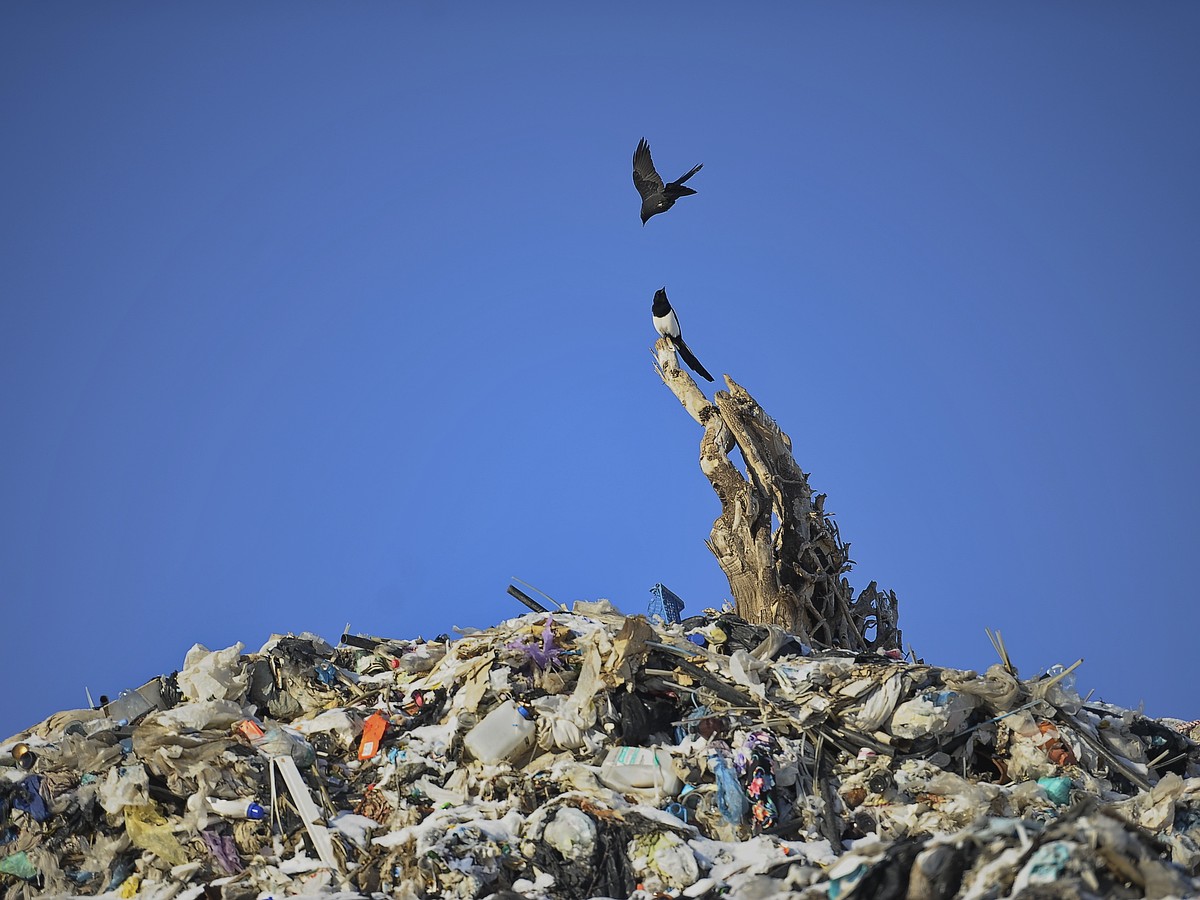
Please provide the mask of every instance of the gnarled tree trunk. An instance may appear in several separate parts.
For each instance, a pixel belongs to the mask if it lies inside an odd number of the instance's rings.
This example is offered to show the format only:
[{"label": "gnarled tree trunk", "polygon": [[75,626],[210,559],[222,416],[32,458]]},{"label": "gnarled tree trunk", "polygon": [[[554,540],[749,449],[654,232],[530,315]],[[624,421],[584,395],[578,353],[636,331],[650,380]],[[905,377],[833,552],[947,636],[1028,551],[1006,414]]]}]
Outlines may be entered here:
[{"label": "gnarled tree trunk", "polygon": [[[854,565],[830,515],[824,511],[825,495],[813,495],[807,477],[793,459],[791,441],[745,389],[725,375],[726,391],[718,391],[711,404],[687,372],[681,370],[670,339],[663,337],[654,345],[659,374],[688,412],[705,429],[700,444],[700,465],[721,503],[722,512],[713,524],[708,544],[728,579],[738,613],[749,622],[778,624],[812,645],[853,649],[900,649],[901,635],[898,625],[898,603],[894,592],[880,592],[874,581],[855,598],[845,575]],[[740,451],[748,477],[735,466],[729,455],[735,447]]]}]

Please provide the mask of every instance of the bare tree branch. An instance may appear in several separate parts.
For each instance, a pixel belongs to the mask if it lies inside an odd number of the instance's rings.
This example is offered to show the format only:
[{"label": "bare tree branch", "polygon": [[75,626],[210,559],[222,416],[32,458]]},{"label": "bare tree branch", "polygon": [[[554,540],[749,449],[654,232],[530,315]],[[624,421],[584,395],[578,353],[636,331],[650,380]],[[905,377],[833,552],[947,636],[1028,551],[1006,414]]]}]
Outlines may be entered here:
[{"label": "bare tree branch", "polygon": [[[700,443],[700,466],[721,504],[721,513],[714,522],[707,544],[727,577],[739,615],[751,622],[777,624],[813,645],[859,650],[900,648],[901,633],[898,627],[898,603],[894,592],[882,592],[874,581],[855,598],[845,575],[853,566],[848,547],[824,506],[825,495],[813,495],[807,477],[792,457],[792,441],[744,388],[725,375],[726,391],[718,391],[711,404],[688,373],[680,367],[671,341],[662,337],[654,346],[658,374],[692,417],[705,428]],[[746,476],[729,457],[736,446],[745,464]]]}]

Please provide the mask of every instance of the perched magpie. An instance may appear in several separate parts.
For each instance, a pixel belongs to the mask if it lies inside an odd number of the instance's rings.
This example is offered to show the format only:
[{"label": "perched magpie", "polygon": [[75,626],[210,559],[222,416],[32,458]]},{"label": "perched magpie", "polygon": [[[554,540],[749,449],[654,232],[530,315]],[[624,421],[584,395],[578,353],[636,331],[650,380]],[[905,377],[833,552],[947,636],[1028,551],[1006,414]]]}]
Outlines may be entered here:
[{"label": "perched magpie", "polygon": [[684,186],[684,183],[702,168],[702,164],[697,165],[676,181],[665,184],[655,169],[647,141],[642,137],[633,156],[633,181],[642,199],[641,220],[644,225],[650,217],[668,210],[679,197],[695,194],[695,190]]},{"label": "perched magpie", "polygon": [[714,379],[700,363],[682,338],[678,320],[663,288],[655,293],[652,306],[653,324],[658,333],[669,338],[687,365],[700,376],[711,383]]}]

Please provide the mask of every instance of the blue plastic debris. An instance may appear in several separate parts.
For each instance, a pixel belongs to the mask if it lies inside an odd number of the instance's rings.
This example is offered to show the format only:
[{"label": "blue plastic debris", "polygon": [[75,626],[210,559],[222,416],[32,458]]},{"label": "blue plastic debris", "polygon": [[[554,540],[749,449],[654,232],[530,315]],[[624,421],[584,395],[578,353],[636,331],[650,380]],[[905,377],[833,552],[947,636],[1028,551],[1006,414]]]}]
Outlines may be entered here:
[{"label": "blue plastic debris", "polygon": [[333,685],[337,680],[337,669],[333,664],[325,660],[317,662],[315,668],[318,679],[325,685]]},{"label": "blue plastic debris", "polygon": [[1044,790],[1050,800],[1060,807],[1069,803],[1072,781],[1069,777],[1060,776],[1039,778],[1037,782]]},{"label": "blue plastic debris", "polygon": [[50,816],[41,794],[41,777],[37,775],[31,775],[26,778],[14,789],[11,800],[12,808],[26,812],[37,822],[45,822]]},{"label": "blue plastic debris", "polygon": [[659,582],[650,591],[653,597],[648,606],[648,615],[652,618],[656,616],[668,624],[678,624],[681,620],[680,614],[685,605],[684,601]]},{"label": "blue plastic debris", "polygon": [[1056,841],[1041,846],[1030,860],[1029,884],[1050,884],[1061,878],[1071,858],[1071,849],[1066,842]]},{"label": "blue plastic debris", "polygon": [[717,798],[718,808],[725,820],[731,824],[739,824],[745,819],[750,807],[748,800],[736,774],[725,759],[718,755],[713,755],[712,760],[717,787]]}]

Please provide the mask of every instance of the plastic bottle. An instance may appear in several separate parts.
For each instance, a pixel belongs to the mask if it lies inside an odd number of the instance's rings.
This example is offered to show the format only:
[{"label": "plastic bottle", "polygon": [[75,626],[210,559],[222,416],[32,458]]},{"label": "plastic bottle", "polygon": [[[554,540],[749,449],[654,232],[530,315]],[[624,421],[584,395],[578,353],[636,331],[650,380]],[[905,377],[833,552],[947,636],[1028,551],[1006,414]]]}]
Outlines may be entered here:
[{"label": "plastic bottle", "polygon": [[261,820],[265,815],[265,809],[259,803],[245,799],[224,799],[207,797],[207,804],[213,813],[227,819],[246,819]]},{"label": "plastic bottle", "polygon": [[532,746],[536,736],[536,726],[511,699],[505,701],[474,726],[464,739],[464,746],[478,760],[486,764],[492,764],[513,758]]}]

